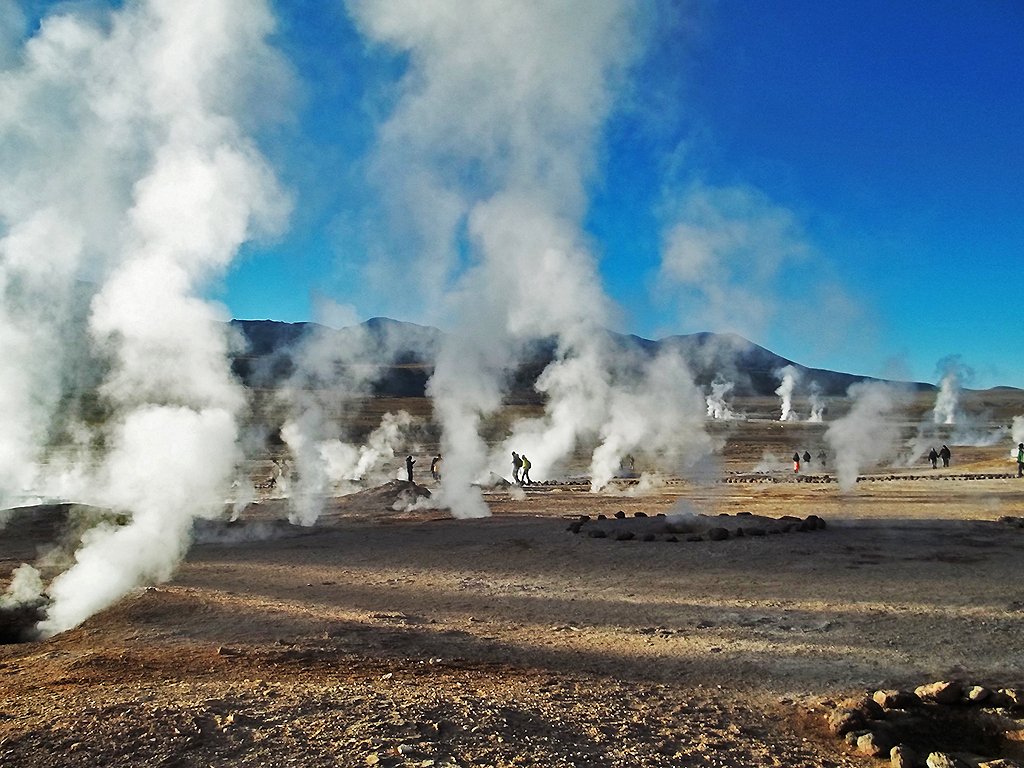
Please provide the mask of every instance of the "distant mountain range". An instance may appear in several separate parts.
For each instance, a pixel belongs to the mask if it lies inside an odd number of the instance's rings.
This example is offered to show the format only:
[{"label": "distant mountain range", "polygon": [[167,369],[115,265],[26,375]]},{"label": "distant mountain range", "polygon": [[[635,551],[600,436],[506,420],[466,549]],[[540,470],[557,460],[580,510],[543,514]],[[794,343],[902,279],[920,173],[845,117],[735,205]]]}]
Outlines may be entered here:
[{"label": "distant mountain range", "polygon": [[[235,373],[250,387],[277,387],[297,369],[297,361],[309,353],[313,339],[321,358],[327,349],[336,366],[355,364],[379,366],[379,375],[372,391],[377,396],[422,397],[446,333],[436,328],[384,318],[373,318],[357,326],[337,330],[313,323],[290,323],[268,320],[231,320],[231,326],[240,334],[242,345],[232,360]],[[843,396],[850,385],[870,378],[799,365],[735,334],[698,333],[653,340],[608,332],[611,345],[624,354],[654,356],[667,349],[676,349],[689,364],[697,384],[707,390],[715,379],[734,382],[733,396],[772,396],[780,383],[779,370],[789,365],[801,373],[798,393],[807,391],[813,381],[822,396]],[[551,340],[529,344],[517,370],[511,373],[509,401],[531,402],[539,399],[532,384],[555,355],[555,342]],[[909,385],[921,391],[936,390],[934,385],[916,382]]]}]

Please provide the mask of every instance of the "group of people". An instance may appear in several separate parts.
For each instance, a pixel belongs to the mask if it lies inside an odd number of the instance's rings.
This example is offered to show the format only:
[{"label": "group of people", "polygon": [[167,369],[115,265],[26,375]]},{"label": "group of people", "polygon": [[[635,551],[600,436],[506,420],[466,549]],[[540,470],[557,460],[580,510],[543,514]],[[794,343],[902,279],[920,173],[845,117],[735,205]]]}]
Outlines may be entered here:
[{"label": "group of people", "polygon": [[[512,454],[513,476],[514,482],[521,485],[533,482],[529,475],[532,464],[525,454],[520,455],[513,450]],[[441,464],[443,460],[442,456],[439,452],[433,457],[430,467],[431,478],[437,483],[441,478]],[[413,455],[408,455],[405,460],[408,483],[414,483],[414,467],[416,460]]]},{"label": "group of people", "polygon": [[517,484],[522,485],[534,482],[529,476],[529,472],[532,465],[530,461],[525,454],[520,455],[516,452],[512,451],[513,480]]},{"label": "group of people", "polygon": [[930,449],[928,456],[932,468],[937,468],[937,463],[939,459],[941,459],[944,467],[948,467],[951,457],[951,451],[944,443],[938,452],[933,448]]},{"label": "group of people", "polygon": [[[433,458],[430,465],[430,470],[431,478],[436,482],[440,481],[441,477],[440,471],[442,460],[442,456],[439,452]],[[407,479],[409,483],[414,483],[413,472],[413,468],[416,462],[415,458],[409,454],[405,460],[407,473]]]},{"label": "group of people", "polygon": [[[799,473],[802,465],[810,465],[812,458],[810,452],[806,450],[801,455],[798,451],[794,452],[793,459],[794,472]],[[827,454],[824,450],[820,450],[817,458],[824,467],[827,458]]]},{"label": "group of people", "polygon": [[[520,485],[528,484],[533,482],[529,475],[532,464],[525,454],[521,455],[512,450],[513,481]],[[951,451],[944,443],[938,451],[931,447],[928,456],[932,468],[937,468],[940,458],[944,467],[948,467],[951,459]],[[805,450],[802,455],[798,451],[794,452],[793,459],[794,472],[799,473],[802,465],[809,465],[812,458],[810,452]],[[432,479],[436,482],[441,480],[440,469],[443,456],[439,453],[431,460],[430,471]],[[1017,453],[1018,477],[1024,477],[1024,443],[1019,443]],[[416,462],[414,456],[410,455],[406,459],[407,478],[409,483],[413,483],[413,468]],[[817,456],[823,466],[828,455],[822,450]],[[272,477],[266,487],[272,488],[276,483],[276,478]],[[633,457],[628,457],[631,465]]]}]

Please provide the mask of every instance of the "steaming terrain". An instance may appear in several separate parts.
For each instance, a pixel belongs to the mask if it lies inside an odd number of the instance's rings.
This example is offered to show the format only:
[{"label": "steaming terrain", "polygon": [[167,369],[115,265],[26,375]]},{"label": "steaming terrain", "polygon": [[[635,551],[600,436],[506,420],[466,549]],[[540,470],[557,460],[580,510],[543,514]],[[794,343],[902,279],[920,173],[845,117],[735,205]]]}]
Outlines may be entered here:
[{"label": "steaming terrain", "polygon": [[[420,444],[416,495],[405,481],[368,482],[350,494],[329,493],[313,526],[292,525],[279,487],[257,487],[255,502],[195,525],[195,543],[170,581],[136,589],[68,632],[0,648],[1,763],[14,766],[475,765],[855,766],[869,760],[827,733],[821,713],[847,695],[950,678],[997,688],[1024,686],[1024,599],[1019,572],[1024,556],[1024,503],[1007,439],[988,446],[956,446],[950,468],[931,469],[926,461],[865,467],[852,490],[839,489],[831,455],[794,475],[789,454],[822,449],[829,423],[779,421],[775,398],[735,398],[730,405],[748,418],[708,421],[722,445],[712,465],[689,477],[651,476],[640,458],[599,493],[591,492],[582,450],[561,476],[519,491],[503,484],[482,493],[491,517],[460,520],[415,502],[434,486],[425,465],[435,446]],[[36,562],[46,578],[67,566],[74,538],[97,509],[60,505],[14,509],[4,533],[0,565],[6,583],[21,562]],[[643,535],[664,521],[691,524],[703,514],[730,527],[749,516],[823,518],[826,528],[716,540]],[[984,430],[1008,423],[1024,404],[1015,390],[964,394],[963,407],[989,413]],[[911,438],[934,399],[919,394],[895,428]],[[942,748],[978,754],[995,747],[971,742],[963,731]],[[598,525],[636,528],[630,540],[587,535]],[[267,455],[249,460],[256,486],[275,465]],[[1019,740],[997,744],[1001,757],[1022,759]],[[372,407],[423,410],[415,401],[384,401]],[[404,448],[387,459],[393,476],[403,471]],[[829,412],[838,416],[851,404],[829,401]]]},{"label": "steaming terrain", "polygon": [[[849,694],[952,680],[983,705],[967,713],[959,696],[906,744],[994,758],[1021,759],[1022,506],[1012,446],[1024,443],[1024,398],[1018,390],[970,391],[971,371],[954,356],[939,362],[935,384],[884,381],[803,367],[731,333],[645,339],[608,333],[623,309],[607,287],[596,197],[622,113],[663,117],[635,101],[634,77],[658,62],[654,32],[675,51],[684,28],[655,18],[674,5],[572,0],[556,3],[344,1],[333,19],[264,0],[136,0],[120,3],[44,3],[32,15],[0,5],[0,146],[0,677],[0,766],[750,766],[858,765],[834,719],[872,749],[909,717],[841,704]],[[754,339],[790,317],[814,319],[831,347],[860,330],[833,278],[796,213],[740,177],[723,187],[691,162],[681,135],[670,139],[672,176],[650,184],[652,221],[628,230],[659,245],[656,261],[630,275],[636,289],[647,281],[665,327],[732,329]],[[214,299],[248,262],[305,273],[287,242],[335,254],[336,263],[318,262],[312,325],[235,320]],[[345,102],[321,103],[303,79],[306,43],[283,44],[298,17],[321,35],[344,15],[345,51],[325,43],[316,70],[372,77]],[[249,300],[283,300],[288,281],[246,282]],[[368,306],[443,327],[360,319]],[[293,132],[308,112],[325,131],[310,144]],[[809,292],[788,281],[798,267],[829,281]],[[339,152],[352,117],[357,155]]]}]

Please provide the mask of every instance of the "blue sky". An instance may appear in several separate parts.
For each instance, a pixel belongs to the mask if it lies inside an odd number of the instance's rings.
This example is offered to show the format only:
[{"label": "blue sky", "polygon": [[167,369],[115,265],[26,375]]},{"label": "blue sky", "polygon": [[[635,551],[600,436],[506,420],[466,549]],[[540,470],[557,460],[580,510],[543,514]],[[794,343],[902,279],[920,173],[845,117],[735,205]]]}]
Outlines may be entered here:
[{"label": "blue sky", "polygon": [[[1022,321],[1018,277],[1024,264],[1024,5],[1018,0],[864,0],[821,3],[810,0],[642,2],[642,44],[601,128],[582,226],[598,262],[604,289],[618,306],[615,329],[651,337],[708,330],[736,332],[804,365],[937,382],[936,363],[951,354],[975,370],[974,386],[1024,385],[1024,348],[1016,341]],[[313,320],[325,302],[350,306],[359,320],[384,313],[414,322],[434,319],[416,302],[386,301],[366,288],[365,269],[382,225],[379,194],[367,180],[379,132],[400,97],[399,84],[410,63],[398,53],[364,41],[341,0],[279,0],[272,4],[280,25],[273,43],[292,65],[293,80],[280,120],[257,127],[257,141],[295,202],[289,228],[277,241],[250,245],[214,293],[234,317]],[[707,283],[683,281],[663,263],[670,231],[682,221],[689,236],[725,249]],[[50,3],[24,4],[36,16],[50,10]]]}]

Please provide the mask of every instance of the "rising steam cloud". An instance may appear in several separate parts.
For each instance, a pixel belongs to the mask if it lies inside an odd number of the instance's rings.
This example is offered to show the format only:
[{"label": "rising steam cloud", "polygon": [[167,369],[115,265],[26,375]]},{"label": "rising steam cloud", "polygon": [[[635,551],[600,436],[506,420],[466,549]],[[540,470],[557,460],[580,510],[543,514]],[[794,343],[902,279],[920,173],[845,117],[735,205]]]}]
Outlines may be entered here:
[{"label": "rising steam cloud", "polygon": [[936,367],[940,380],[939,389],[933,411],[934,424],[953,425],[963,420],[963,415],[960,411],[959,403],[963,384],[973,378],[973,371],[963,363],[959,355],[954,355],[941,359]]},{"label": "rising steam cloud", "polygon": [[850,387],[848,393],[853,405],[847,414],[831,423],[824,436],[834,456],[838,482],[842,490],[847,491],[854,488],[861,469],[885,464],[895,458],[900,448],[899,412],[908,404],[908,393],[900,387],[883,382],[861,382]]},{"label": "rising steam cloud", "polygon": [[82,367],[96,373],[101,419],[62,425],[78,440],[77,454],[52,464],[76,466],[61,479],[81,500],[130,513],[127,526],[96,528],[86,534],[72,566],[47,587],[51,603],[41,629],[48,634],[72,627],[140,583],[167,578],[186,550],[194,518],[219,514],[239,458],[237,421],[245,398],[229,372],[223,311],[199,297],[206,283],[222,274],[245,240],[280,229],[288,210],[271,171],[244,132],[242,117],[257,83],[282,82],[282,64],[265,42],[274,25],[265,3],[246,0],[140,0],[100,21],[67,14],[49,16],[25,46],[20,64],[0,74],[0,164],[0,344],[6,352],[0,366],[0,406],[14,421],[0,436],[0,492],[4,501],[24,493],[43,493],[54,481],[52,466],[40,464],[53,435],[58,408]]},{"label": "rising steam cloud", "polygon": [[734,414],[725,399],[734,387],[734,382],[716,378],[711,384],[711,392],[707,395],[705,399],[707,407],[707,416],[716,419],[724,419],[726,420],[734,418]]},{"label": "rising steam cloud", "polygon": [[781,412],[780,421],[795,421],[799,418],[794,409],[792,400],[796,386],[800,378],[800,371],[791,365],[787,365],[775,372],[776,377],[782,380],[780,386],[775,390],[775,394],[779,396],[781,401]]},{"label": "rising steam cloud", "polygon": [[[627,447],[644,438],[631,434],[646,427],[625,424],[622,412],[636,413],[634,397],[645,398],[647,376],[658,378],[661,362],[623,382],[615,378],[605,328],[610,311],[580,225],[600,127],[609,115],[626,67],[638,51],[636,6],[623,2],[588,3],[582,0],[524,5],[493,1],[469,4],[448,0],[414,4],[363,0],[348,3],[365,36],[408,55],[410,64],[396,109],[382,129],[374,172],[388,198],[406,210],[424,261],[415,272],[427,296],[451,314],[457,329],[441,352],[428,390],[443,430],[441,440],[446,470],[439,500],[462,518],[489,514],[475,483],[491,472],[507,470],[508,445],[530,456],[537,480],[549,475],[587,437],[600,443],[594,462],[601,480]],[[490,456],[480,431],[483,421],[500,407],[509,375],[527,342],[554,339],[554,359],[536,385],[546,397],[545,416],[513,425],[508,441]],[[460,226],[464,221],[470,264],[458,268]]]}]

